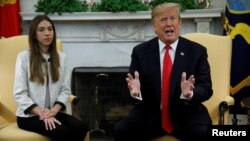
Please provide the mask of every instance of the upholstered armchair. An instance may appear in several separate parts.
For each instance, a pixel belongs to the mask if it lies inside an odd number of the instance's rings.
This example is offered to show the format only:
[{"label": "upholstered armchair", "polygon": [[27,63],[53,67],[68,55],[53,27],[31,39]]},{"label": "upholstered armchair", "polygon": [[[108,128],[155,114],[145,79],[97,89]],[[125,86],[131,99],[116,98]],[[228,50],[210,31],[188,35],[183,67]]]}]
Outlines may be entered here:
[{"label": "upholstered armchair", "polygon": [[[232,44],[232,40],[230,36],[224,36],[214,35],[206,33],[189,33],[182,36],[184,37],[199,43],[206,47],[207,48],[208,56],[208,60],[210,64],[212,81],[213,95],[209,100],[203,103],[208,109],[211,119],[212,117],[213,125],[219,125],[228,124],[229,116],[229,106],[234,105],[234,101],[233,97],[230,96],[230,80],[231,60]],[[153,140],[151,141],[177,141],[177,139],[171,136],[166,135],[166,136],[161,137]]]},{"label": "upholstered armchair", "polygon": [[[16,123],[16,118],[15,114],[16,110],[16,104],[13,97],[13,90],[15,66],[16,59],[18,52],[19,52],[27,48],[28,48],[28,36],[26,35],[22,35],[18,36],[7,38],[0,39],[0,67],[1,65],[0,74],[0,141],[51,141],[50,139],[46,137],[39,134],[23,130],[19,128],[18,127]],[[57,39],[57,46],[59,50],[62,50],[62,43],[60,39]],[[70,104],[76,97],[72,95],[69,100]],[[89,135],[88,133],[84,141],[89,141]]]}]

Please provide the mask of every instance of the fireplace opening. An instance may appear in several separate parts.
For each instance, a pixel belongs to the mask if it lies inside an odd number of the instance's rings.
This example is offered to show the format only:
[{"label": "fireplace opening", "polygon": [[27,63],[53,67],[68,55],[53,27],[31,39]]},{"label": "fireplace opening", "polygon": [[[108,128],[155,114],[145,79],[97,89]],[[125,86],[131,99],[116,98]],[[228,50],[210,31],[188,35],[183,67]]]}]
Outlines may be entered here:
[{"label": "fireplace opening", "polygon": [[120,119],[126,116],[133,106],[134,101],[130,96],[125,79],[128,71],[128,67],[78,67],[73,69],[72,76],[72,93],[77,96],[78,96],[79,100],[77,103],[77,107],[78,113],[72,113],[77,114],[82,121],[89,126],[90,132],[90,138],[95,139],[112,140],[113,136],[113,128],[116,122]]}]

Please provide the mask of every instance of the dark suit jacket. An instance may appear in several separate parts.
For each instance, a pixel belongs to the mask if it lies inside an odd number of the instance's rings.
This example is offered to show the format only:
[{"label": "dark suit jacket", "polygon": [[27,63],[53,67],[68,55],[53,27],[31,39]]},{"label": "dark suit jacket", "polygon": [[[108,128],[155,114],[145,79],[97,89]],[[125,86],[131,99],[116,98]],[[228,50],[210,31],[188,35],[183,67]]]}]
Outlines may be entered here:
[{"label": "dark suit jacket", "polygon": [[[207,53],[206,48],[197,43],[191,41],[181,37],[180,36],[173,65],[170,87],[170,112],[172,121],[176,129],[178,128],[182,128],[191,124],[210,124],[211,122],[208,112],[204,105],[201,103],[207,100],[212,96],[212,84],[210,74],[210,67],[207,58]],[[144,118],[151,121],[155,114],[159,113],[161,109],[160,107],[161,103],[161,79],[160,60],[158,38],[155,38],[140,44],[136,46],[133,50],[131,63],[129,71],[132,75],[136,69],[139,72],[141,85],[141,91],[143,100],[138,103],[135,108],[137,110],[142,110],[150,115]],[[180,99],[181,91],[180,85],[182,72],[187,72],[187,79],[192,73],[195,77],[195,88],[193,92],[193,98],[190,100],[186,100]]]}]

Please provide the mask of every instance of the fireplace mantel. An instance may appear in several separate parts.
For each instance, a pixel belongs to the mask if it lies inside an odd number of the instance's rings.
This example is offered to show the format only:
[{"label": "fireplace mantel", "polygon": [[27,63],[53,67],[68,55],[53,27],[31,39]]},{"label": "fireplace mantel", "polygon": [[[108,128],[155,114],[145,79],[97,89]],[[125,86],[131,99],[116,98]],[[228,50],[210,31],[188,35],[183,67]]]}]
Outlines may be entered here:
[{"label": "fireplace mantel", "polygon": [[[62,38],[64,50],[68,57],[70,66],[73,68],[78,67],[89,67],[96,66],[105,67],[128,66],[130,62],[130,56],[132,49],[135,45],[152,38],[156,35],[155,34],[152,28],[150,16],[150,11],[141,11],[134,13],[122,12],[118,13],[104,12],[86,12],[64,13],[62,15],[54,14],[50,14],[49,16],[55,23],[57,33],[57,37]],[[223,32],[223,15],[224,9],[202,9],[200,10],[187,10],[181,13],[182,23],[181,34],[193,32],[202,32],[221,35]],[[44,13],[30,12],[23,12],[20,13],[23,20],[23,34],[28,34],[29,23],[33,18],[34,16]]]},{"label": "fireplace mantel", "polygon": [[[50,17],[55,21],[66,21],[64,20],[71,21],[89,21],[93,20],[97,21],[110,20],[149,20],[151,12],[149,11],[139,11],[135,13],[123,12],[116,13],[108,12],[82,12],[66,13],[60,14],[62,15],[56,14],[50,14]],[[194,18],[192,19],[199,18],[218,18],[222,16],[222,13],[224,9],[200,9],[196,10],[185,10],[187,11],[181,13],[181,18],[183,19],[187,19]],[[31,21],[34,16],[40,14],[44,14],[41,12],[21,12],[24,21]]]},{"label": "fireplace mantel", "polygon": [[[83,25],[87,25],[85,27],[89,28],[89,26],[94,27],[90,32],[96,32],[101,33],[99,37],[100,41],[109,41],[109,39],[113,40],[115,38],[103,37],[107,34],[103,32],[110,32],[110,34],[117,35],[113,32],[119,32],[116,28],[122,28],[122,34],[126,34],[125,36],[121,36],[123,38],[131,36],[135,33],[139,33],[141,38],[136,38],[137,41],[147,40],[148,38],[143,38],[147,36],[144,35],[145,31],[152,27],[149,25],[151,24],[150,17],[150,11],[139,11],[135,13],[123,12],[118,13],[106,12],[81,12],[57,14],[49,14],[50,18],[59,26],[56,28],[63,28],[63,33],[58,32],[59,37],[63,38],[65,42],[81,42],[85,41],[84,35],[75,35],[79,33],[79,29],[81,30],[85,29]],[[223,14],[223,9],[200,9],[198,10],[187,10],[181,13],[182,23],[182,34],[192,32],[203,32],[217,34],[222,33],[216,29],[217,25],[221,26],[221,21]],[[27,33],[27,26],[34,16],[40,14],[44,13],[32,12],[21,12],[21,15],[24,22],[24,34]],[[67,36],[72,34],[67,33],[67,31],[72,33],[75,29],[76,31],[73,36],[78,38],[73,39]],[[154,36],[152,29],[149,34],[149,38]],[[92,41],[92,39],[86,38],[86,41]],[[125,29],[128,33],[124,33]],[[64,28],[68,26],[70,28]],[[146,30],[142,29],[146,27]],[[71,27],[74,25],[76,27]],[[117,36],[118,39],[120,36]]]}]

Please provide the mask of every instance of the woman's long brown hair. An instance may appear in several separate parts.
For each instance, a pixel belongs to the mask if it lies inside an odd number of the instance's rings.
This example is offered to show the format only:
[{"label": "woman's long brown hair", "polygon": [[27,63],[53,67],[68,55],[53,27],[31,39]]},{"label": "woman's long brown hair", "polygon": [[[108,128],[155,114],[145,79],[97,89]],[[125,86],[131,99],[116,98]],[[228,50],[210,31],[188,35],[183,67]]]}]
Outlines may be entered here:
[{"label": "woman's long brown hair", "polygon": [[49,48],[49,53],[51,58],[50,69],[51,67],[50,72],[52,79],[53,82],[59,81],[58,80],[60,76],[59,69],[60,66],[59,57],[56,46],[56,33],[54,24],[50,18],[46,15],[37,15],[32,21],[30,25],[29,34],[29,39],[30,57],[30,80],[38,83],[39,84],[44,84],[45,80],[44,73],[42,68],[44,60],[44,59],[40,51],[40,48],[37,40],[36,37],[37,28],[39,23],[43,21],[47,21],[50,22],[53,28],[54,34],[52,42]]}]

